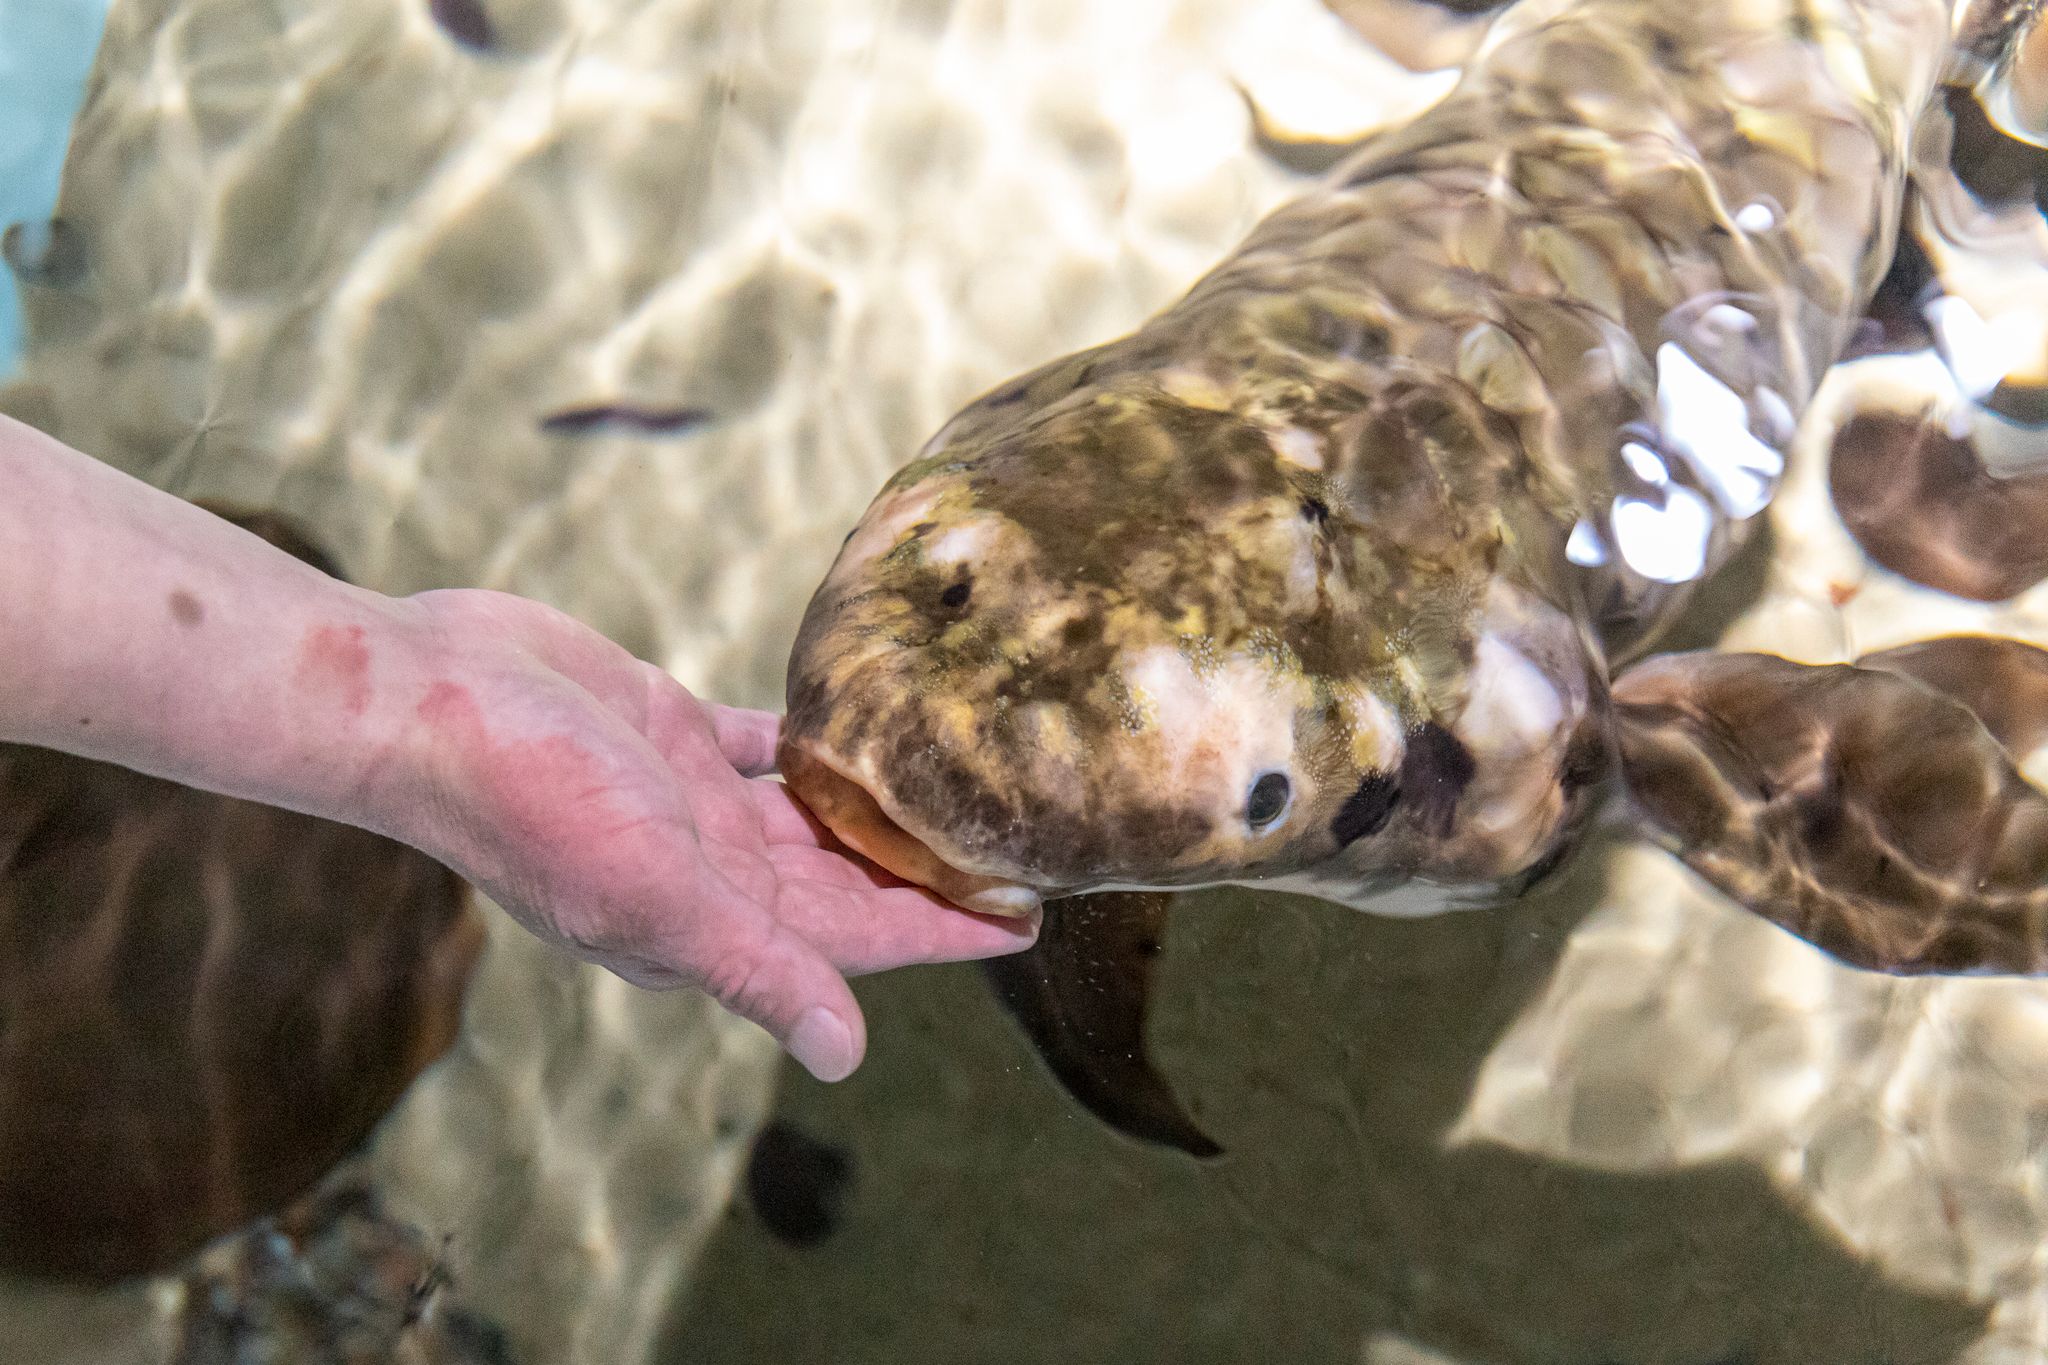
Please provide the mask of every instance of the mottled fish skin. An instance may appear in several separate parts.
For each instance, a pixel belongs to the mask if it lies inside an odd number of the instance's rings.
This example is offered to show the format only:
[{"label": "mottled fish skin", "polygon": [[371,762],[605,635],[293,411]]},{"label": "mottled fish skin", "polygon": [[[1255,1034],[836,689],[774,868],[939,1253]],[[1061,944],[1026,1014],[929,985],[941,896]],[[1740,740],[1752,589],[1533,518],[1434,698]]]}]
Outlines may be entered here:
[{"label": "mottled fish skin", "polygon": [[1605,768],[1605,683],[1741,545],[1776,486],[1782,446],[1821,376],[1848,343],[1892,253],[1913,123],[1938,83],[1955,16],[1934,0],[1723,3],[1525,0],[1499,19],[1453,93],[1265,221],[1235,255],[1132,336],[1048,365],[973,402],[883,489],[810,605],[792,659],[783,763],[796,789],[857,847],[975,908],[1021,910],[1033,893],[1269,881],[1358,905],[1405,878],[1487,888],[1545,861],[1570,836]]}]

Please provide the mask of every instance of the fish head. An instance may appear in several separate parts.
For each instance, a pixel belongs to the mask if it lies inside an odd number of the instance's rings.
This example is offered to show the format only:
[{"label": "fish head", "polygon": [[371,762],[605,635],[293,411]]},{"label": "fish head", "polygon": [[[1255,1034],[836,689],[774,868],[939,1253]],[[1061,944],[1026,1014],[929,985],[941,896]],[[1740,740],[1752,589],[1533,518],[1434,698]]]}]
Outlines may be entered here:
[{"label": "fish head", "polygon": [[[885,866],[974,910],[1023,914],[1044,898],[1106,888],[1164,888],[1315,876],[1348,886],[1486,863],[1450,835],[1452,816],[1475,789],[1521,824],[1509,839],[1531,861],[1564,817],[1559,803],[1529,792],[1532,762],[1548,788],[1567,738],[1591,706],[1577,635],[1561,613],[1544,622],[1576,683],[1550,682],[1526,645],[1488,644],[1470,583],[1457,591],[1456,630],[1429,631],[1418,558],[1441,550],[1380,543],[1298,439],[1183,386],[1140,375],[1084,386],[1015,420],[941,435],[885,487],[850,536],[808,609],[792,656],[781,766],[795,791],[844,841]],[[1503,764],[1497,735],[1474,737],[1431,710],[1417,660],[1449,652],[1465,686],[1487,650],[1511,657],[1547,697]],[[1479,707],[1501,729],[1499,698]]]}]

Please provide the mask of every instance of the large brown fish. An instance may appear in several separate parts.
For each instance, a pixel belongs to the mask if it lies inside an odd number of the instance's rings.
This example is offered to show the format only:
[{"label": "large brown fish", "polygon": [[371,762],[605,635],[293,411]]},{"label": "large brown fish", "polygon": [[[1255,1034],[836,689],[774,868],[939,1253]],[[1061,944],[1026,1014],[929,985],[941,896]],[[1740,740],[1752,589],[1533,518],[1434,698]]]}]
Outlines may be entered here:
[{"label": "large brown fish", "polygon": [[[1806,669],[1754,656],[1717,658],[1711,675],[1666,658],[1640,689],[1611,683],[1747,539],[1776,489],[1801,410],[1850,341],[1893,255],[1915,127],[1945,78],[2004,80],[2023,12],[1961,12],[1936,0],[1522,0],[1494,23],[1451,95],[1406,126],[1379,135],[1315,191],[1269,217],[1231,258],[1133,334],[1006,383],[954,417],[876,498],[809,607],[791,661],[783,770],[798,793],[853,847],[971,908],[1016,913],[1056,897],[1040,948],[994,968],[1007,1000],[1075,1093],[1120,1128],[1197,1152],[1214,1151],[1142,1060],[1143,983],[1170,889],[1225,882],[1286,887],[1382,913],[1425,913],[1525,886],[1566,852],[1616,754],[1644,756],[1645,812],[1694,862],[1761,912],[1854,957],[1889,886],[1863,882],[1831,898],[1828,932],[1784,906],[1782,871],[1866,855],[1889,825],[1805,819],[1787,801],[1855,813],[1901,801],[1899,772],[1829,771],[1828,743],[1844,716],[1946,716],[1988,740],[1955,779],[1993,793],[1977,824],[1900,862],[1966,887],[1941,913],[1984,919],[1981,866],[2019,809],[2048,811],[1967,705],[1898,670],[1830,672],[1825,704],[1804,708]],[[2027,928],[1981,936],[1973,964],[2032,969],[2042,938]],[[2023,895],[2048,867],[2048,821],[1998,862]],[[1862,957],[1889,967],[1958,966],[1947,949],[1923,962],[1895,932]],[[1698,755],[1726,781],[1694,806],[1673,798]],[[1761,698],[1746,731],[1725,724],[1732,702]]]}]

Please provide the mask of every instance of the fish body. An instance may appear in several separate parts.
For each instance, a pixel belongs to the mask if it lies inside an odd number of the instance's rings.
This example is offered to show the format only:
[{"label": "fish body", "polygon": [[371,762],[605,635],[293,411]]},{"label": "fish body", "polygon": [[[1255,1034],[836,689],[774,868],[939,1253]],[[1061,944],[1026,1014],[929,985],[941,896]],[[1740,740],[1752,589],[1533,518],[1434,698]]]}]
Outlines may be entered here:
[{"label": "fish body", "polygon": [[[1800,414],[1851,341],[1893,254],[1918,123],[1944,81],[1988,70],[2024,14],[1909,0],[1521,0],[1493,23],[1452,92],[1264,221],[1231,257],[1129,336],[1047,365],[972,402],[888,483],[850,537],[807,611],[791,661],[782,767],[798,794],[856,849],[972,908],[1009,914],[1077,893],[1108,894],[1142,924],[1116,931],[1124,947],[1154,942],[1163,889],[1222,883],[1270,884],[1386,913],[1430,912],[1528,884],[1567,852],[1618,752],[1654,749],[1615,720],[1614,684],[1750,536],[1777,487]],[[1104,1058],[1056,1055],[1084,1033],[1059,1023],[1074,997],[1014,988],[1006,995],[1079,1095],[1158,1088],[1141,1063],[1103,1080]],[[1123,1125],[1194,1151],[1206,1142],[1157,1094],[1160,1122]],[[1642,704],[1678,718],[1668,671]],[[1142,999],[1146,951],[1130,948],[1132,993]],[[1059,950],[1071,968],[1096,950],[1067,936]]]},{"label": "fish body", "polygon": [[[1035,892],[1276,880],[1356,904],[1407,878],[1489,885],[1539,865],[1569,836],[1603,767],[1599,704],[1609,666],[1642,647],[1744,540],[1774,488],[1797,415],[1851,334],[1892,253],[1913,121],[1935,87],[1953,16],[1933,0],[1822,4],[1526,0],[1501,18],[1452,94],[1265,221],[1232,257],[1133,335],[1055,363],[974,401],[892,480],[852,536],[807,613],[792,661],[787,756],[801,791],[845,777],[880,809],[840,818],[858,845],[979,908],[1017,908]],[[908,838],[891,848],[873,825],[880,815]],[[827,820],[859,796],[821,797]]]}]

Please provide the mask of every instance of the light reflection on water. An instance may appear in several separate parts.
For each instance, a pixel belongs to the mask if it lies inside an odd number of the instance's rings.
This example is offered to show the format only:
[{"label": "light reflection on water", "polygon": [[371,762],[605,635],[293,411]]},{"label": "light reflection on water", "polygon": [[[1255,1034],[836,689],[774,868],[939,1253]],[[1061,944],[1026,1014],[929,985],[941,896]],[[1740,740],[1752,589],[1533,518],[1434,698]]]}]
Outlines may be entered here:
[{"label": "light reflection on water", "polygon": [[[853,1153],[858,1177],[836,1234],[809,1250],[780,1245],[749,1218],[720,1222],[772,1065],[759,1036],[686,1003],[639,996],[497,942],[462,1051],[413,1098],[369,1169],[451,1246],[463,1294],[507,1323],[532,1360],[644,1357],[666,1314],[667,1272],[708,1244],[664,1358],[699,1360],[890,1359],[1840,1360],[2032,1358],[2048,1346],[2041,1096],[2048,1095],[2048,991],[2025,981],[1897,981],[1847,970],[1715,897],[1661,853],[1605,845],[1560,887],[1506,913],[1397,925],[1236,893],[1211,897],[1171,948],[1159,1050],[1236,1155],[1212,1173],[1124,1147],[1065,1106],[963,969],[904,973],[862,987],[876,1024],[867,1070],[834,1091],[790,1081],[791,1117]],[[796,613],[873,487],[967,396],[1040,360],[1116,334],[1174,295],[1299,183],[1258,155],[1238,89],[1320,138],[1361,133],[1370,111],[1297,98],[1291,82],[1376,92],[1392,111],[1441,91],[1351,40],[1313,0],[805,7],[705,1],[492,5],[494,51],[454,44],[412,0],[325,7],[189,0],[173,8],[117,3],[99,94],[80,127],[62,211],[97,243],[89,283],[31,297],[32,347],[5,409],[180,492],[272,503],[318,526],[361,579],[389,591],[474,582],[553,600],[723,699],[772,705]],[[2001,606],[1962,602],[1876,570],[1832,514],[1818,452],[1858,394],[1988,393],[2000,375],[1969,321],[2021,352],[2043,277],[1976,276],[1959,262],[1960,293],[1930,321],[1946,365],[1873,358],[1834,376],[1767,513],[1774,534],[1728,642],[1823,660],[1961,628],[2048,639],[2040,589]],[[711,415],[685,432],[548,430],[549,415],[613,402]],[[1698,471],[1736,515],[1776,473],[1764,452]],[[36,1293],[0,1332],[65,1334],[78,1300]],[[1673,360],[1671,416],[1706,409],[1732,440],[1728,416]]]}]

